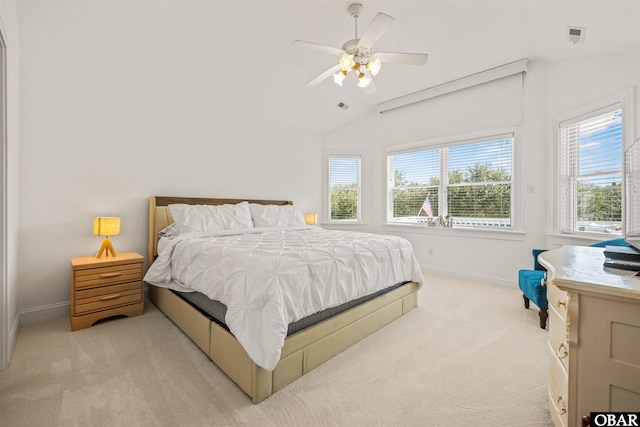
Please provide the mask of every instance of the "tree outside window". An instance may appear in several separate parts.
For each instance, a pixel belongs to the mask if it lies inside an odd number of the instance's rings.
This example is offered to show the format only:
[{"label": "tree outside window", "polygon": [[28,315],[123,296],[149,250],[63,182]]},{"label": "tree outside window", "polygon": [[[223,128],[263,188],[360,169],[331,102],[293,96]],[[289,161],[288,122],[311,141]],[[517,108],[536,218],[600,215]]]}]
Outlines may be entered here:
[{"label": "tree outside window", "polygon": [[566,232],[595,232],[621,234],[622,225],[622,162],[623,146],[622,111],[617,105],[604,110],[600,110],[560,124],[561,159],[560,166],[560,202],[561,231]]},{"label": "tree outside window", "polygon": [[360,157],[329,157],[329,189],[330,221],[358,221],[360,217]]}]

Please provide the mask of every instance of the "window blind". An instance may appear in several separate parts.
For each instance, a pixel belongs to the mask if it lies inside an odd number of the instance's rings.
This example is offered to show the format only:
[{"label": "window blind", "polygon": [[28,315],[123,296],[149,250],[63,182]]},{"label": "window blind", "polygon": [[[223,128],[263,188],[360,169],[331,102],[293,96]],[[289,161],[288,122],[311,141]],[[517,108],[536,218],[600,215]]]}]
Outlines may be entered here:
[{"label": "window blind", "polygon": [[448,206],[447,213],[454,218],[455,224],[462,225],[489,226],[511,227],[512,155],[512,146],[513,138],[509,136],[503,138],[456,146],[448,147],[448,175],[447,196]]},{"label": "window blind", "polygon": [[622,112],[620,106],[616,105],[604,111],[601,110],[560,124],[560,193],[561,197],[560,204],[561,230],[565,232],[622,232]]},{"label": "window blind", "polygon": [[408,219],[412,221],[418,216],[427,214],[421,208],[428,195],[433,215],[438,217],[441,149],[431,149],[397,154],[392,157],[392,181],[391,186],[392,216],[396,220]]},{"label": "window blind", "polygon": [[448,216],[452,226],[497,227],[512,227],[512,203],[513,133],[471,141],[465,141],[434,149],[427,149],[396,153],[388,155],[390,183],[390,222],[426,222],[421,216]]},{"label": "window blind", "polygon": [[640,247],[640,138],[638,138],[625,153],[625,239],[637,247]]},{"label": "window blind", "polygon": [[330,220],[334,221],[355,220],[359,220],[360,190],[360,157],[329,157],[329,184],[330,206]]}]

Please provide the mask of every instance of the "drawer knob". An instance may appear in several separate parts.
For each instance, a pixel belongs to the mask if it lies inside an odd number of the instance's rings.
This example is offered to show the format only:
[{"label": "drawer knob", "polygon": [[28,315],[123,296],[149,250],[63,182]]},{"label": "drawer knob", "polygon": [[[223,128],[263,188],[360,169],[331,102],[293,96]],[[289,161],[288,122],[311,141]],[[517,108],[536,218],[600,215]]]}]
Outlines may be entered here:
[{"label": "drawer knob", "polygon": [[565,310],[566,310],[566,301],[562,300],[559,299],[557,303],[558,309],[560,306],[564,306]]},{"label": "drawer knob", "polygon": [[557,351],[557,356],[561,359],[562,359],[568,356],[568,352],[566,344],[564,342],[560,344]]},{"label": "drawer knob", "polygon": [[119,272],[113,272],[111,273],[104,273],[100,274],[100,277],[103,278],[110,278],[119,276],[123,273]]},{"label": "drawer knob", "polygon": [[545,272],[540,282],[541,286],[546,286],[547,284],[547,273]]},{"label": "drawer knob", "polygon": [[559,396],[557,399],[555,409],[558,414],[561,415],[565,414],[567,412],[566,407],[566,403],[564,400],[563,396]]},{"label": "drawer knob", "polygon": [[120,297],[123,295],[120,293],[116,294],[113,294],[104,296],[99,299],[102,301],[103,301],[115,299]]}]

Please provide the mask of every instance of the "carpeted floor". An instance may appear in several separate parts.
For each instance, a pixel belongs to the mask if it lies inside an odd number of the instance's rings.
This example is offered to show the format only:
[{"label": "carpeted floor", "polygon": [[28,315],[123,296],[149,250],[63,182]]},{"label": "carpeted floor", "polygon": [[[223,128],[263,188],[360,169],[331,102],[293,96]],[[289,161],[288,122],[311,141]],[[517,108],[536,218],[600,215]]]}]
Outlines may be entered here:
[{"label": "carpeted floor", "polygon": [[290,426],[552,426],[547,401],[547,379],[546,330],[539,329],[537,309],[524,310],[518,289],[494,286],[427,274],[426,285],[419,291],[419,306],[405,316],[365,339],[256,406],[184,335],[148,301],[142,316],[104,321],[87,329],[70,333],[66,318],[22,326],[11,365],[0,373],[0,425],[5,426]]}]

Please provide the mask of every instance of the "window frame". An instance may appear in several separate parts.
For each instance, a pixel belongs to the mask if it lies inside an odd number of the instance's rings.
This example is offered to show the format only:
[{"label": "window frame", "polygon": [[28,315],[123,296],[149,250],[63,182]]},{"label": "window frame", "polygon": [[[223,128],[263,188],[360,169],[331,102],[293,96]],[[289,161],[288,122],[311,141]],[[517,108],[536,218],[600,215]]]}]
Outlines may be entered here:
[{"label": "window frame", "polygon": [[[428,140],[423,140],[396,146],[390,146],[386,148],[384,158],[386,174],[385,203],[385,224],[386,228],[399,227],[410,227],[431,232],[444,232],[449,234],[462,235],[496,236],[500,234],[505,236],[510,235],[522,234],[521,207],[519,144],[521,137],[521,125],[515,125],[507,127],[492,129]],[[393,209],[392,180],[394,169],[390,156],[405,153],[425,150],[438,149],[500,139],[506,137],[512,137],[511,156],[511,227],[476,226],[434,227],[429,227],[422,223],[393,221]],[[447,150],[442,150],[440,158],[439,210],[438,214],[442,214],[440,206],[442,200],[447,207],[448,167]]]},{"label": "window frame", "polygon": [[[324,186],[325,193],[324,202],[324,223],[335,225],[361,224],[363,211],[362,206],[362,171],[363,155],[353,150],[348,151],[336,150],[329,150],[324,153],[324,168],[325,173]],[[331,197],[332,193],[331,182],[331,158],[357,159],[357,219],[332,219],[331,214]]]},{"label": "window frame", "polygon": [[[552,152],[554,156],[553,163],[553,189],[550,193],[554,199],[549,205],[553,207],[552,214],[553,234],[562,237],[582,238],[604,240],[613,236],[624,236],[625,210],[624,194],[625,190],[624,175],[625,177],[624,152],[633,142],[633,88],[628,88],[615,93],[575,107],[558,114],[554,120],[554,148]],[[562,140],[563,126],[569,126],[619,108],[622,113],[622,133],[621,158],[621,192],[622,196],[621,205],[621,221],[622,225],[621,234],[616,234],[601,232],[572,230],[565,227],[562,199],[566,196],[562,193],[563,180],[562,171],[562,159],[567,154],[563,153],[564,147]],[[570,203],[566,203],[568,210]],[[578,202],[574,199],[571,203]]]}]

